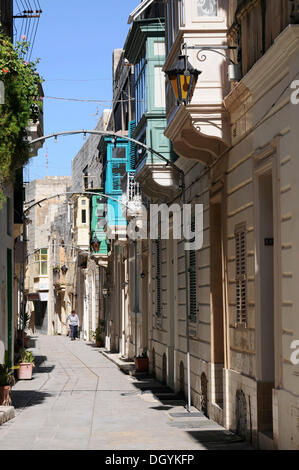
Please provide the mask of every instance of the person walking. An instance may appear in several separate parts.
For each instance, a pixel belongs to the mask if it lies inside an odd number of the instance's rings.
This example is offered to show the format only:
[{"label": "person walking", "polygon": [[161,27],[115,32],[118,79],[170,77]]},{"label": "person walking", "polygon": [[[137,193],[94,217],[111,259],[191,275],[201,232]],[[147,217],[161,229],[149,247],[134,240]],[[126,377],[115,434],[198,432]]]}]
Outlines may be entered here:
[{"label": "person walking", "polygon": [[71,332],[71,339],[72,341],[76,339],[78,332],[79,327],[80,325],[79,318],[75,311],[76,310],[72,310],[71,314],[67,317],[65,325],[67,325],[69,321]]}]

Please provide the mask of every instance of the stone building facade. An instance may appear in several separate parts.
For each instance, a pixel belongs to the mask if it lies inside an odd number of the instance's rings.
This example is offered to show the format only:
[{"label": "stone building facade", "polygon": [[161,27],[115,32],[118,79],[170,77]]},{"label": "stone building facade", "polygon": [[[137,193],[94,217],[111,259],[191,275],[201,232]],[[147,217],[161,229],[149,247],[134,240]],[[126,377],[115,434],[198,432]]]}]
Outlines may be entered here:
[{"label": "stone building facade", "polygon": [[26,213],[30,223],[28,224],[26,229],[28,242],[27,245],[27,256],[25,286],[25,291],[29,299],[32,294],[37,294],[39,298],[36,300],[29,300],[27,304],[27,308],[30,319],[30,331],[37,332],[47,333],[51,331],[51,325],[48,314],[49,300],[49,276],[52,271],[52,267],[49,262],[49,240],[51,225],[56,215],[61,202],[66,198],[65,193],[70,192],[71,178],[67,176],[49,176],[39,180],[35,180],[29,183],[26,187],[26,204],[25,209],[42,200],[41,205],[37,204]]}]

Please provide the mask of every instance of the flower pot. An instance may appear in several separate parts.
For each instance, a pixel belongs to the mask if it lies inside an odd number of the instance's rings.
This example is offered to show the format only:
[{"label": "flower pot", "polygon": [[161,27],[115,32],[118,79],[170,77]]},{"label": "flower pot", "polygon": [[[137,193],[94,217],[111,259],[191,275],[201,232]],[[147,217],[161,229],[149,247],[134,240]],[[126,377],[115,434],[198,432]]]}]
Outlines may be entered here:
[{"label": "flower pot", "polygon": [[0,386],[0,406],[10,406],[11,404],[10,392],[11,388],[10,386]]},{"label": "flower pot", "polygon": [[103,341],[101,340],[97,341],[96,342],[96,346],[99,347],[103,347]]},{"label": "flower pot", "polygon": [[137,357],[136,359],[135,357],[135,361],[136,371],[139,372],[147,372],[149,367],[149,359],[146,357]]},{"label": "flower pot", "polygon": [[32,379],[32,374],[33,364],[31,363],[20,363],[19,366],[20,366],[18,370],[17,371],[18,379],[21,380],[28,380]]}]

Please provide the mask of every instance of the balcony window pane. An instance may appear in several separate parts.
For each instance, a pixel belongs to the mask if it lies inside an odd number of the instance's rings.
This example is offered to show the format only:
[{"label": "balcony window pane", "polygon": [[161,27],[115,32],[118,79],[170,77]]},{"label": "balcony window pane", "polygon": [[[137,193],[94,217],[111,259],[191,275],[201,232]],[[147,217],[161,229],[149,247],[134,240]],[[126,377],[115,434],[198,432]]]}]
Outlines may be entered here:
[{"label": "balcony window pane", "polygon": [[41,262],[41,275],[47,275],[47,262]]},{"label": "balcony window pane", "polygon": [[198,16],[217,16],[217,0],[197,0],[197,12]]},{"label": "balcony window pane", "polygon": [[112,149],[112,157],[115,158],[120,158],[125,159],[126,157],[126,148],[124,147],[116,147]]}]

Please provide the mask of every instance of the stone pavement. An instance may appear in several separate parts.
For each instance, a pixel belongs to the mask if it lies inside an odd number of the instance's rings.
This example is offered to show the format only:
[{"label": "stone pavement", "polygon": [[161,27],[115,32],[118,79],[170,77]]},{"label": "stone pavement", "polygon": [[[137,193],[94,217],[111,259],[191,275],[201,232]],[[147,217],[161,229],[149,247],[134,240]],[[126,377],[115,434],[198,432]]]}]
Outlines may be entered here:
[{"label": "stone pavement", "polygon": [[199,412],[189,415],[184,409],[184,403],[175,399],[152,378],[138,378],[125,375],[117,366],[102,355],[98,349],[81,341],[71,342],[69,338],[58,336],[40,336],[35,339],[33,352],[36,357],[37,366],[31,381],[20,381],[13,387],[12,400],[15,407],[15,418],[0,426],[0,449],[57,450],[83,450],[87,449],[120,450],[165,450],[178,449],[182,450],[219,449],[235,450],[250,449],[249,445],[243,442],[239,438],[203,416]]}]

